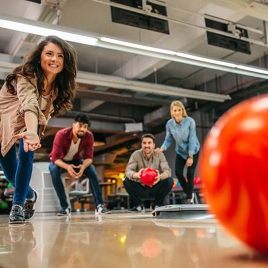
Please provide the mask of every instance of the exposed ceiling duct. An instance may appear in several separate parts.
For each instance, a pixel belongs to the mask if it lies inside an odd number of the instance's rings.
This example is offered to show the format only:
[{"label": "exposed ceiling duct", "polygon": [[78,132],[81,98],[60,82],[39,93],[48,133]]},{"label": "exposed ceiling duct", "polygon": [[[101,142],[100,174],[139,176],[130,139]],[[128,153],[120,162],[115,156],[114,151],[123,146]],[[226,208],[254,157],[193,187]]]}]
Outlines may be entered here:
[{"label": "exposed ceiling duct", "polygon": [[[139,92],[151,93],[155,95],[166,96],[183,97],[206,100],[210,101],[223,102],[226,100],[230,99],[230,96],[207,92],[202,92],[194,90],[182,88],[163,85],[158,84],[154,84],[130,80],[125,79],[125,78],[107,75],[89,73],[87,72],[78,72],[76,81],[81,84],[102,86],[118,88],[131,90]],[[12,63],[6,62],[0,62],[0,71],[7,73],[12,71],[17,65]]]},{"label": "exposed ceiling duct", "polygon": [[164,106],[152,112],[145,115],[144,118],[144,126],[148,127],[152,127],[157,126],[165,122],[169,119],[170,119],[170,110],[169,106]]}]

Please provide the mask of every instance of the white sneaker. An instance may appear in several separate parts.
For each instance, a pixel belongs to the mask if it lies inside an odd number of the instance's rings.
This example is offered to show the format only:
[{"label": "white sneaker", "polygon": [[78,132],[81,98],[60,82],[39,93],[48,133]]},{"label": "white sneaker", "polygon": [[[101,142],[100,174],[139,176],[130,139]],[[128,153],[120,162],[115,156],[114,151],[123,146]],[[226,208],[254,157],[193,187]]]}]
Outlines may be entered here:
[{"label": "white sneaker", "polygon": [[70,208],[65,208],[67,209],[60,209],[62,210],[55,215],[57,216],[71,216],[71,212]]},{"label": "white sneaker", "polygon": [[140,206],[136,206],[128,210],[128,211],[135,212],[141,212],[145,210],[145,209],[141,204]]},{"label": "white sneaker", "polygon": [[195,193],[192,193],[191,204],[194,204]]},{"label": "white sneaker", "polygon": [[157,216],[158,216],[160,212],[156,212],[155,210],[161,206],[155,205],[153,211],[152,210],[152,215],[156,217]]},{"label": "white sneaker", "polygon": [[98,205],[96,209],[95,208],[95,213],[98,214],[110,214],[111,212],[111,211],[107,209],[104,205]]}]

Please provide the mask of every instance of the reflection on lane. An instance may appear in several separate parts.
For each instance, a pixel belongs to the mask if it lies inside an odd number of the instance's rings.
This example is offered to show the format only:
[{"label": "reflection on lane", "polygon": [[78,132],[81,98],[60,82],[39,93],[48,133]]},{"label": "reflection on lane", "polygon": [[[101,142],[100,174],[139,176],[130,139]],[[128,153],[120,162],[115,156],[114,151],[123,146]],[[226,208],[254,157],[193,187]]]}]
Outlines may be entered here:
[{"label": "reflection on lane", "polygon": [[[144,215],[124,213],[110,215],[101,219],[95,218],[95,215],[74,216],[67,221],[53,217],[40,219],[37,216],[33,222],[34,226],[26,224],[24,228],[14,231],[6,226],[0,228],[0,233],[2,240],[0,259],[0,267],[21,267],[63,268],[113,267],[121,268],[132,267],[146,268],[151,266],[158,267],[178,267],[207,268],[244,267],[246,262],[247,268],[257,268],[266,266],[267,259],[259,257],[235,239],[230,236],[220,227],[215,219],[195,220],[190,218],[183,220],[169,219],[165,220],[154,217],[149,212]],[[14,266],[13,263],[19,263],[19,266]],[[34,263],[35,266],[29,265]]]}]

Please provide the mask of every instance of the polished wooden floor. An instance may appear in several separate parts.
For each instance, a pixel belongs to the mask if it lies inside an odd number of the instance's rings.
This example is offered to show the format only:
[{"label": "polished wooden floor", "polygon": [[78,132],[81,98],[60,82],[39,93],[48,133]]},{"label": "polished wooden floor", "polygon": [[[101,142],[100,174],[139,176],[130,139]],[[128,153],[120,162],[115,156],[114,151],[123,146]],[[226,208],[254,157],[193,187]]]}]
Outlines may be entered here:
[{"label": "polished wooden floor", "polygon": [[150,211],[143,213],[131,213],[123,211],[115,211],[111,214],[95,217],[93,212],[74,214],[69,218],[59,218],[51,214],[37,214],[31,223],[23,225],[8,225],[8,215],[0,215],[0,268],[7,268],[11,267],[18,268],[83,268],[94,267],[99,268],[103,267],[138,268],[157,267],[166,268],[170,267],[195,268],[233,268],[237,267],[256,268],[268,266],[268,258],[254,252],[230,236],[220,227],[215,219],[178,219],[166,220],[153,217]]}]

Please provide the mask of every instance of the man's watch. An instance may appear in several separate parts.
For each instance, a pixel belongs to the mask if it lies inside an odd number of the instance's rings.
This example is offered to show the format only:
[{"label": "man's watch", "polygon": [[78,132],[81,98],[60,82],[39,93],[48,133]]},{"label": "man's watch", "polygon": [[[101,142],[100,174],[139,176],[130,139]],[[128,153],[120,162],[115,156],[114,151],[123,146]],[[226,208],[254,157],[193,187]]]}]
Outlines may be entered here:
[{"label": "man's watch", "polygon": [[188,155],[188,159],[189,158],[193,159],[193,155]]}]

